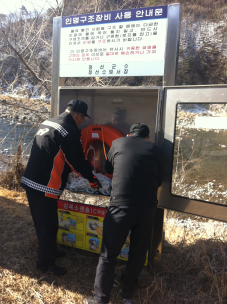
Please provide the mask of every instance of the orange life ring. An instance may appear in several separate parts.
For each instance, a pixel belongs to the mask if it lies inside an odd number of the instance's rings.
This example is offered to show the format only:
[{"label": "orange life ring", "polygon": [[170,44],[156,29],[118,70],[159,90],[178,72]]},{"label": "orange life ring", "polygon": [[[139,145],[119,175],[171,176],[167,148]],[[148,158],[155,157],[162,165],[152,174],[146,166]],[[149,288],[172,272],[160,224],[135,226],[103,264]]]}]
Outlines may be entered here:
[{"label": "orange life ring", "polygon": [[[85,158],[90,162],[91,166],[96,168],[96,171],[101,173],[110,178],[112,178],[112,175],[107,174],[104,170],[104,161],[102,160],[106,160],[108,151],[111,147],[112,141],[120,137],[124,137],[121,133],[112,127],[108,125],[92,125],[92,124],[85,128],[81,130],[81,141]],[[88,150],[90,146],[94,147],[96,152],[95,162],[94,160],[94,155],[89,155],[89,150]]]}]

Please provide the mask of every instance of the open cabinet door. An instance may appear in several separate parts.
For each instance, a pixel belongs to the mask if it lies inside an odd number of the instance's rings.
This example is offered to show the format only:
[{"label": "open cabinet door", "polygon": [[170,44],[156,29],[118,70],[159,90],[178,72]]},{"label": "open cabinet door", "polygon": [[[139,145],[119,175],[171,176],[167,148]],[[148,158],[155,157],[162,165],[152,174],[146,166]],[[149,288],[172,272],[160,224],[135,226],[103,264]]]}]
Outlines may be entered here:
[{"label": "open cabinet door", "polygon": [[227,221],[227,85],[214,85],[216,86],[170,87],[164,87],[164,94],[162,124],[160,138],[159,142],[165,154],[165,164],[164,181],[159,193],[158,206],[162,208],[188,213],[222,221]]}]

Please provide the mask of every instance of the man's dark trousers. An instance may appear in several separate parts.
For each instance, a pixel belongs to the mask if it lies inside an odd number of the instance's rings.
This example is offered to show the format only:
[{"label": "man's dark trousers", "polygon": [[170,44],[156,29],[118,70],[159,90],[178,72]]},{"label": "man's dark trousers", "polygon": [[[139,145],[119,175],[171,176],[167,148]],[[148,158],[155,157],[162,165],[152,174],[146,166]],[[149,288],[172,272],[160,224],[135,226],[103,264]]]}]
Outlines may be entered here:
[{"label": "man's dark trousers", "polygon": [[131,229],[129,257],[126,266],[123,280],[125,285],[130,286],[136,282],[145,262],[146,257],[146,253],[150,245],[152,228],[153,222],[154,208],[136,208],[126,207],[128,208],[111,206],[109,208],[104,220],[103,227],[103,238],[102,242],[101,253],[98,264],[96,274],[94,290],[94,300],[99,303],[108,303],[110,298],[110,294],[114,281],[116,257],[120,254],[121,249],[125,242],[129,232]]},{"label": "man's dark trousers", "polygon": [[30,189],[26,189],[26,192],[30,208],[31,213],[34,223],[38,240],[39,247],[38,254],[38,259],[36,263],[39,268],[45,268],[53,264],[56,261],[57,245],[56,241],[58,228],[57,204],[57,200],[52,198],[44,197],[43,193]]}]

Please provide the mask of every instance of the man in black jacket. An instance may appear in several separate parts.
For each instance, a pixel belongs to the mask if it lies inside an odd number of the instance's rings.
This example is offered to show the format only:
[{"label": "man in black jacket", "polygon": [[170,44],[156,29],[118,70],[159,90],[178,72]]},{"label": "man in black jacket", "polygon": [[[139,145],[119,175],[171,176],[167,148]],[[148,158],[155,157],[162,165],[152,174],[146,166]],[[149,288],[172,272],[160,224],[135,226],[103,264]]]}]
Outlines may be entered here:
[{"label": "man in black jacket", "polygon": [[21,185],[26,191],[29,204],[37,235],[39,247],[38,258],[36,265],[37,269],[46,270],[56,275],[62,275],[66,273],[65,269],[54,264],[57,257],[64,257],[65,251],[57,251],[57,245],[56,241],[58,228],[57,205],[57,200],[62,193],[65,187],[69,173],[72,171],[81,175],[88,180],[93,188],[99,188],[100,184],[92,172],[90,165],[85,159],[80,139],[80,131],[78,127],[81,123],[85,121],[85,117],[89,117],[87,113],[88,105],[82,101],[78,100],[71,100],[68,104],[66,111],[57,117],[44,121],[40,126],[35,136],[29,160],[23,177],[22,176]]},{"label": "man in black jacket", "polygon": [[127,237],[130,229],[131,231],[129,256],[124,273],[121,278],[122,289],[121,294],[123,298],[130,298],[134,288],[138,281],[138,276],[142,269],[146,258],[146,254],[150,243],[154,212],[157,202],[157,189],[162,183],[162,175],[163,167],[162,150],[156,145],[149,141],[149,128],[141,123],[131,125],[129,136],[117,139],[113,142],[107,158],[105,168],[108,173],[113,175],[110,205],[103,224],[103,237],[100,257],[95,280],[94,298],[87,298],[84,302],[88,304],[97,303],[105,304],[109,302],[111,290],[114,282],[115,262]]}]

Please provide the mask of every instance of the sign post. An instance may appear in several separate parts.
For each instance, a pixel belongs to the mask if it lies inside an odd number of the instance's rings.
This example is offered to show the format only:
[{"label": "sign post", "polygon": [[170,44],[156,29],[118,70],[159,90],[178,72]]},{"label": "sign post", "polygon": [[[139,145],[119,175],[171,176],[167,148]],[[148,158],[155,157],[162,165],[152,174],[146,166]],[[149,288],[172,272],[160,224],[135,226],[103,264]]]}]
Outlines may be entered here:
[{"label": "sign post", "polygon": [[180,31],[180,4],[172,4],[167,6],[150,7],[75,16],[57,17],[53,18],[53,45],[51,115],[57,116],[58,92],[58,86],[64,86],[65,77],[106,77],[129,76],[163,76],[163,85],[175,85],[178,56],[178,51]]},{"label": "sign post", "polygon": [[[93,77],[146,76],[163,76],[163,85],[174,86],[176,81],[179,39],[180,37],[180,4],[172,4],[167,6],[147,7],[143,8],[104,12],[76,16],[58,17],[54,18],[53,23],[53,46],[52,79],[51,116],[58,116],[58,110],[59,99],[58,91],[60,86],[64,86],[65,79],[69,77]],[[155,213],[155,222],[149,259],[152,265],[156,270],[160,267],[161,261],[162,243],[164,235],[163,229],[165,220],[164,209],[158,208]],[[163,102],[161,91],[158,97],[159,101],[159,109],[157,113],[156,121],[160,121],[161,110]],[[74,87],[74,92],[83,89]],[[93,89],[99,90],[100,88],[93,87]],[[158,144],[158,136],[156,142]]]}]

